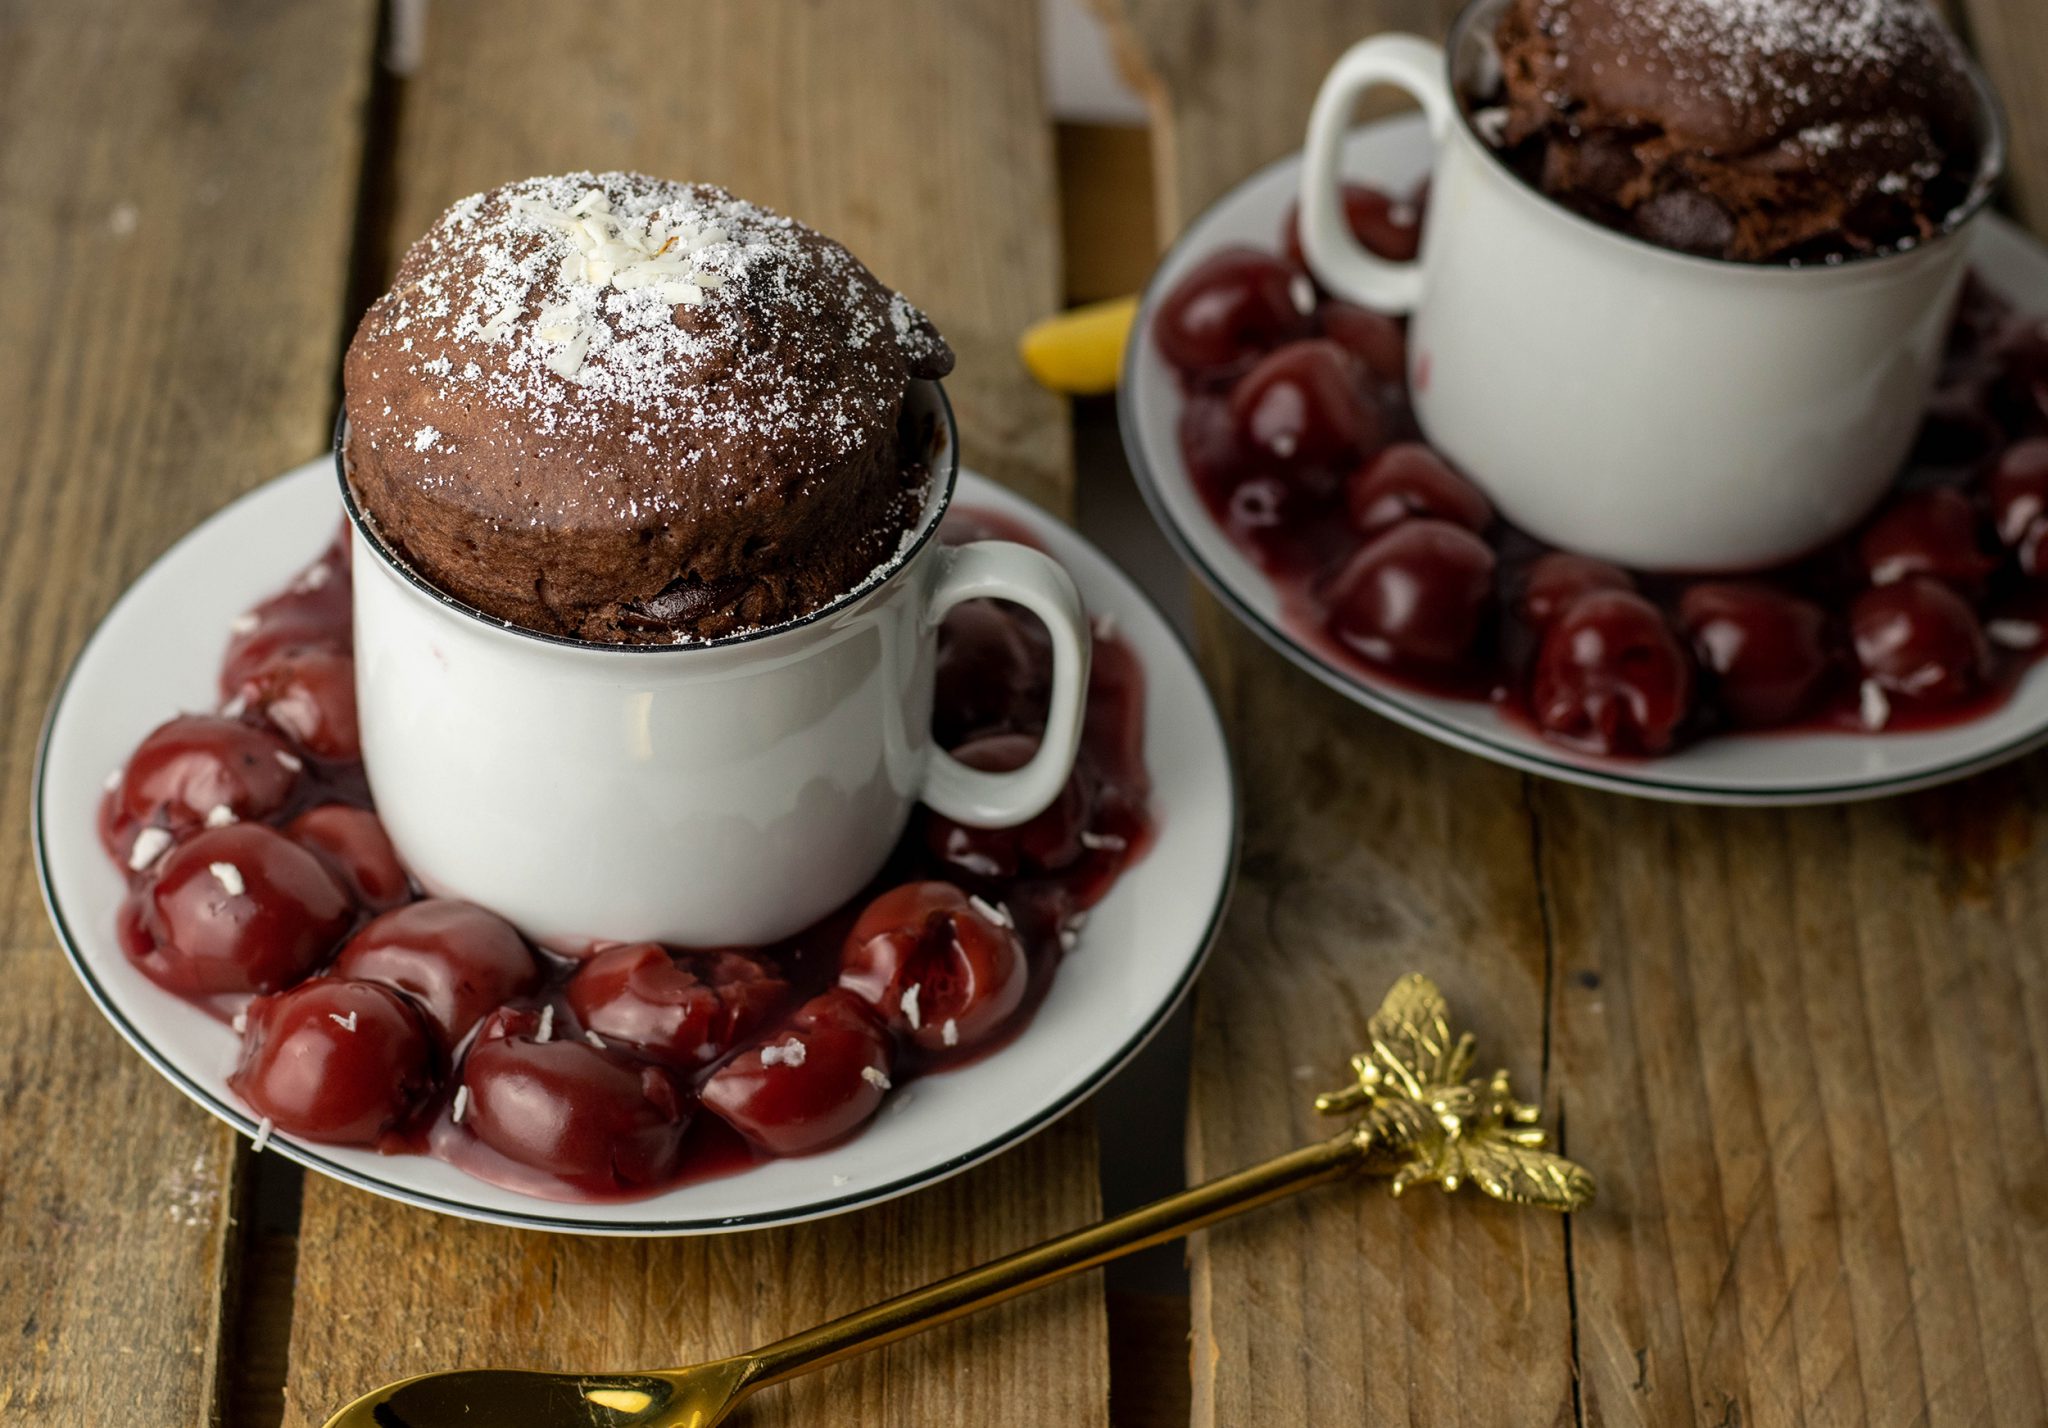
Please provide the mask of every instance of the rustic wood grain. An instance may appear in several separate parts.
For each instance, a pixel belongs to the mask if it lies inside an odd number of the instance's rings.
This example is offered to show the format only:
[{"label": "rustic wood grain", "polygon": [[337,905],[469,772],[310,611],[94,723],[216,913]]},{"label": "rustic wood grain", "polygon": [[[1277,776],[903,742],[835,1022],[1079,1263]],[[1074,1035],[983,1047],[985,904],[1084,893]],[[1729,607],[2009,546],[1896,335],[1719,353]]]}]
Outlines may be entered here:
[{"label": "rustic wood grain", "polygon": [[[1189,1154],[1191,1176],[1214,1175],[1326,1132],[1307,1107],[1314,1092],[1343,1082],[1345,1056],[1363,1046],[1366,1019],[1399,974],[1422,969],[1441,982],[1457,1013],[1529,1088],[1541,1083],[1546,967],[1536,861],[1521,779],[1403,732],[1322,689],[1204,599],[1198,602],[1201,653],[1233,739],[1245,802],[1244,852],[1235,904],[1197,998]],[[1420,1194],[1395,1204],[1378,1191],[1347,1185],[1210,1232],[1193,1243],[1194,1421],[1197,1425],[1415,1423],[1555,1424],[1573,1416],[1563,1228],[1558,1221]],[[1308,3],[1285,8],[1127,0],[1100,7],[1121,37],[1124,61],[1153,99],[1160,213],[1167,238],[1235,180],[1297,145],[1318,78],[1343,47],[1381,28],[1437,29],[1433,5]]]},{"label": "rustic wood grain", "polygon": [[2010,156],[2006,196],[2015,212],[2035,230],[2048,229],[2048,9],[2034,0],[1950,0],[1950,14],[1962,24],[2002,103],[2009,124]]},{"label": "rustic wood grain", "polygon": [[1773,812],[1676,809],[1543,785],[1536,794],[1557,951],[1553,1065],[1575,1142],[1601,1171],[1601,1202],[1574,1224],[1574,1273],[1588,1423],[2038,1424],[2048,1409],[2048,1058],[2048,971],[2038,940],[2048,861],[2037,835],[2048,770],[2039,759],[1931,794],[1851,808]]},{"label": "rustic wood grain", "polygon": [[307,0],[256,7],[176,0],[148,7],[85,0],[65,5],[0,4],[0,545],[0,972],[8,991],[0,1001],[0,1423],[212,1422],[225,1395],[222,1362],[238,1176],[233,1136],[162,1081],[100,1018],[60,957],[36,891],[26,823],[37,731],[56,681],[96,619],[148,560],[211,509],[318,449],[330,416],[332,346],[341,325],[360,104],[375,16],[370,0]]},{"label": "rustic wood grain", "polygon": [[[458,196],[526,173],[619,166],[719,182],[831,232],[932,313],[960,354],[958,375],[947,383],[962,418],[964,459],[1060,509],[1068,505],[1071,469],[1064,405],[1029,385],[1012,351],[1018,329],[1060,301],[1050,128],[1038,89],[1032,11],[1006,3],[838,5],[640,0],[598,10],[541,3],[433,5],[419,68],[405,83],[398,110],[391,254]],[[669,1242],[600,1241],[485,1229],[398,1208],[314,1177],[306,1184],[286,1421],[310,1423],[356,1392],[403,1373],[470,1364],[624,1367],[670,1364],[740,1350],[1090,1219],[1099,1208],[1093,1136],[1084,1113],[970,1175],[874,1211],[786,1231]],[[1107,1421],[1107,1346],[1099,1284],[1093,1277],[763,1396],[750,1423],[1101,1424]]]}]

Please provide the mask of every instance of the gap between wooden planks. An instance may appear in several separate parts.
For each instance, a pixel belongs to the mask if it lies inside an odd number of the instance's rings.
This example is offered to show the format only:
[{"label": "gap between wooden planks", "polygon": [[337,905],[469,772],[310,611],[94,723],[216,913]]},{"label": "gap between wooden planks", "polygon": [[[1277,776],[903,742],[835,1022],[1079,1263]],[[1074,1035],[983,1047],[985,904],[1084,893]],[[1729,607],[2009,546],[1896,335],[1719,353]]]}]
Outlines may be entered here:
[{"label": "gap between wooden planks", "polygon": [[[1198,999],[1189,1170],[1198,1177],[1285,1147],[1311,1132],[1302,1102],[1361,1040],[1364,1017],[1393,973],[1418,965],[1440,978],[1491,1054],[1543,1079],[1546,1105],[1602,1180],[1601,1202],[1567,1227],[1431,1199],[1392,1207],[1369,1191],[1338,1192],[1207,1236],[1194,1247],[1196,1424],[1287,1423],[2040,1423],[2048,1348],[2048,976],[2038,939],[2048,862],[2036,839],[2045,782],[2040,759],[1932,795],[1851,809],[1765,813],[1665,808],[1520,778],[1395,730],[1297,674],[1204,601],[1202,652],[1234,736],[1249,806],[1239,900]],[[1260,163],[1296,147],[1317,81],[1344,46],[1381,28],[1440,32],[1450,10],[1423,2],[1238,6],[1213,0],[1099,0],[1153,104],[1164,238]],[[1973,0],[1966,13],[2015,114],[2014,193],[2031,213],[2048,187],[2048,138],[2036,82],[2048,69],[2048,27],[2027,0]]]},{"label": "gap between wooden planks", "polygon": [[[1014,333],[1060,298],[1051,130],[1038,89],[1034,16],[1002,0],[947,4],[621,3],[597,12],[527,0],[527,4],[435,3],[417,65],[396,95],[388,173],[365,186],[390,198],[370,247],[392,258],[453,198],[526,173],[621,166],[715,182],[820,226],[929,310],[960,355],[952,391],[967,461],[1061,511],[1071,504],[1071,461],[1065,405],[1032,387],[1013,356]],[[1093,1218],[1099,1207],[1093,1127],[1084,1112],[965,1177],[875,1210],[797,1229],[675,1241],[620,1241],[537,1235],[462,1224],[394,1206],[312,1176],[304,1188],[285,1421],[312,1424],[356,1392],[407,1372],[457,1365],[659,1366],[740,1350]],[[1100,1424],[1107,1422],[1107,1344],[1099,1279],[1090,1277],[762,1396],[749,1423]]]}]

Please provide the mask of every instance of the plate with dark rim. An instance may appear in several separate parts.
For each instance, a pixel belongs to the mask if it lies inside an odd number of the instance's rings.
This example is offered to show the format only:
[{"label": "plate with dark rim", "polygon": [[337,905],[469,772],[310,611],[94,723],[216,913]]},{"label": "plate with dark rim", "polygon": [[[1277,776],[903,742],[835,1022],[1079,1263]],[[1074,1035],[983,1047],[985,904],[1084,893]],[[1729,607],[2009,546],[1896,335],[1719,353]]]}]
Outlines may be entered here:
[{"label": "plate with dark rim", "polygon": [[[1184,645],[1156,609],[1107,559],[1073,531],[985,478],[963,470],[954,503],[1018,520],[1074,577],[1092,613],[1113,619],[1146,671],[1145,750],[1155,789],[1156,841],[1095,909],[1027,1029],[993,1054],[916,1082],[859,1135],[831,1149],[677,1187],[642,1199],[570,1203],[542,1200],[486,1183],[436,1159],[270,1137],[268,1147],[314,1170],[389,1198],[467,1218],[541,1230],[624,1235],[690,1234],[794,1223],[876,1204],[961,1172],[1042,1129],[1093,1093],[1150,1039],[1185,994],[1206,956],[1228,895],[1238,822],[1233,774],[1214,707]],[[104,779],[150,729],[180,710],[213,707],[213,675],[233,616],[284,584],[331,539],[342,517],[331,458],[323,457],[264,485],[209,518],[165,553],[122,595],[80,652],[53,703],[38,753],[32,812],[39,881],[62,946],[93,1001],[138,1052],[190,1098],[252,1138],[258,1123],[226,1088],[239,1040],[227,1026],[149,983],[120,952],[114,922],[124,883],[99,847],[94,818]]]},{"label": "plate with dark rim", "polygon": [[[1175,427],[1183,400],[1174,375],[1150,339],[1151,321],[1165,294],[1195,265],[1220,248],[1238,243],[1275,252],[1284,214],[1298,192],[1301,158],[1298,152],[1268,165],[1225,194],[1192,222],[1164,257],[1148,284],[1126,352],[1118,403],[1124,446],[1146,501],[1181,555],[1222,603],[1279,653],[1342,695],[1428,737],[1515,768],[1589,787],[1674,802],[1761,806],[1830,803],[1883,796],[1952,781],[2010,760],[2048,742],[2048,661],[2034,663],[2003,702],[1968,720],[1944,727],[1872,733],[1826,729],[1719,734],[1655,759],[1625,759],[1583,754],[1548,741],[1522,720],[1488,702],[1437,695],[1330,654],[1295,629],[1276,586],[1228,536],[1196,491],[1180,455]],[[1421,116],[1405,115],[1360,126],[1349,135],[1342,162],[1344,177],[1400,194],[1426,177],[1432,155]],[[2048,250],[1996,215],[1986,214],[1975,225],[1972,262],[1988,285],[2024,310],[2048,311]]]}]

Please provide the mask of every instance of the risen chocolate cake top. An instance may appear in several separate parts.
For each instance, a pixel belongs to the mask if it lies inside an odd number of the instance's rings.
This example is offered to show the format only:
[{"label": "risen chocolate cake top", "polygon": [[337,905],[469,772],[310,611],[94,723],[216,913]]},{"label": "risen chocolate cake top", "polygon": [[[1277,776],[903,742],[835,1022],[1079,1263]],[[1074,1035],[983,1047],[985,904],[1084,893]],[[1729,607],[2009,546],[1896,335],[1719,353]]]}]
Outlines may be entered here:
[{"label": "risen chocolate cake top", "polygon": [[1539,143],[1546,190],[1601,207],[1600,215],[1670,246],[1747,260],[1800,256],[1805,245],[1835,245],[1846,254],[1931,236],[1970,190],[1978,158],[1977,104],[1959,44],[1926,0],[1513,0],[1498,31],[1507,98],[1507,144]]},{"label": "risen chocolate cake top", "polygon": [[544,631],[604,640],[707,637],[790,618],[843,592],[892,551],[915,510],[921,471],[900,452],[897,428],[909,380],[943,376],[953,357],[928,320],[839,245],[801,224],[716,189],[617,172],[524,180],[456,203],[405,255],[393,287],[364,317],[344,366],[351,474],[360,500],[385,537],[429,579],[494,615]]}]

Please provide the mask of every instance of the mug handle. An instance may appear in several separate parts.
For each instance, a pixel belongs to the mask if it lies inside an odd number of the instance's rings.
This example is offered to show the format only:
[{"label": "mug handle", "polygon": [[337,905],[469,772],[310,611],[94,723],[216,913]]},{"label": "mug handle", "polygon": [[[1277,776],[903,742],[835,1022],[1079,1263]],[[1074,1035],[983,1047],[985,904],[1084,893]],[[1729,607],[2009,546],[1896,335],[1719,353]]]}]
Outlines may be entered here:
[{"label": "mug handle", "polygon": [[1440,45],[1412,35],[1392,33],[1371,37],[1353,46],[1338,60],[1324,80],[1314,104],[1307,133],[1299,203],[1301,241],[1308,265],[1320,284],[1341,297],[1386,313],[1407,314],[1420,305],[1425,274],[1420,261],[1395,262],[1373,255],[1356,240],[1345,217],[1341,194],[1340,159],[1358,97],[1370,88],[1386,83],[1406,92],[1422,104],[1433,141],[1440,145],[1456,116],[1456,106],[1445,75],[1445,56]]},{"label": "mug handle", "polygon": [[1047,555],[1018,543],[987,539],[939,551],[942,566],[928,597],[927,619],[934,628],[952,606],[975,598],[995,598],[1021,604],[1037,616],[1048,630],[1054,658],[1047,723],[1037,752],[1022,768],[1001,773],[973,769],[943,750],[933,749],[920,794],[921,801],[940,814],[968,827],[1010,827],[1035,817],[1056,800],[1075,763],[1085,716],[1091,645],[1089,620],[1069,572]]}]

